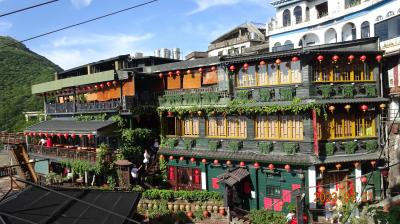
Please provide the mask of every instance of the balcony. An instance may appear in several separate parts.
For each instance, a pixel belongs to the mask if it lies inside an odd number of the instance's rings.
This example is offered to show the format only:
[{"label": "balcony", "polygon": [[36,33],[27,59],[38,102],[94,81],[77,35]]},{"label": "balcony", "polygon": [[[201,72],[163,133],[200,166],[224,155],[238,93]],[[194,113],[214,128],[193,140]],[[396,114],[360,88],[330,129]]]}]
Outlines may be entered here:
[{"label": "balcony", "polygon": [[96,151],[94,150],[72,149],[60,147],[49,147],[34,145],[29,145],[28,152],[29,154],[33,154],[35,156],[47,158],[55,158],[58,160],[65,160],[70,159],[77,160],[75,159],[82,160],[86,160],[90,162],[95,163],[96,161]]},{"label": "balcony", "polygon": [[159,102],[160,106],[180,106],[197,105],[201,105],[220,104],[225,102],[229,100],[229,96],[228,91],[224,90],[225,91],[220,91],[218,87],[208,87],[210,88],[189,89],[185,89],[173,90],[165,91],[165,95],[159,97]]}]

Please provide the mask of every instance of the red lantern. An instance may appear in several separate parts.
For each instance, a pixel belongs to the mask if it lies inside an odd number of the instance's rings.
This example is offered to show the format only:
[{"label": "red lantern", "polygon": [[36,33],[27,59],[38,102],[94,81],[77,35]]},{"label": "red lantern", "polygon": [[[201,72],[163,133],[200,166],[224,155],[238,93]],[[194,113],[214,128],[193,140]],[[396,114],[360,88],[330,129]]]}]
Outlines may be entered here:
[{"label": "red lantern", "polygon": [[330,108],[328,108],[330,112],[332,112],[333,113],[335,109],[336,108],[332,105],[330,106],[328,107]]},{"label": "red lantern", "polygon": [[234,65],[231,65],[229,68],[230,71],[234,72],[236,68],[235,67]]},{"label": "red lantern", "polygon": [[82,139],[84,135],[83,134],[79,134],[79,138]]},{"label": "red lantern", "polygon": [[100,85],[101,90],[102,89],[104,88],[104,84],[102,82]]},{"label": "red lantern", "polygon": [[292,62],[296,62],[299,61],[299,58],[295,56],[291,59]]},{"label": "red lantern", "polygon": [[109,88],[112,84],[112,83],[108,81],[106,84]]},{"label": "red lantern", "polygon": [[86,89],[87,90],[89,90],[90,91],[92,87],[91,86],[87,86]]},{"label": "red lantern", "polygon": [[368,178],[364,176],[361,177],[361,181],[364,185],[365,184],[368,182]]},{"label": "red lantern", "polygon": [[332,57],[332,59],[335,63],[336,62],[339,60],[339,56],[335,55]]},{"label": "red lantern", "polygon": [[278,65],[281,64],[282,61],[280,59],[276,59],[275,63]]},{"label": "red lantern", "polygon": [[354,59],[355,58],[354,55],[350,55],[349,54],[348,59],[351,63]]},{"label": "red lantern", "polygon": [[216,71],[216,67],[214,66],[212,66],[211,69],[211,71],[214,71],[212,72]]},{"label": "red lantern", "polygon": [[382,55],[377,55],[376,58],[377,61],[380,62],[381,62],[383,58]]},{"label": "red lantern", "polygon": [[198,71],[199,73],[203,73],[203,68],[199,68]]},{"label": "red lantern", "polygon": [[317,190],[318,192],[319,193],[320,193],[324,192],[324,188],[320,186],[319,186]]},{"label": "red lantern", "polygon": [[361,110],[365,112],[366,111],[368,110],[368,106],[366,105],[362,105],[361,108]]},{"label": "red lantern", "polygon": [[176,75],[179,76],[180,75],[180,71],[178,71],[180,70],[176,71]]},{"label": "red lantern", "polygon": [[364,55],[363,54],[360,58],[361,61],[364,62],[366,61],[367,57]]},{"label": "red lantern", "polygon": [[369,163],[371,163],[372,167],[375,167],[376,163],[376,162],[377,161],[373,160]]},{"label": "red lantern", "polygon": [[228,160],[227,162],[226,160],[226,165],[229,166],[233,165],[232,164],[230,160]]},{"label": "red lantern", "polygon": [[174,160],[174,157],[171,155],[169,158],[169,160]]},{"label": "red lantern", "polygon": [[99,88],[98,85],[94,85],[94,88],[97,89]]},{"label": "red lantern", "polygon": [[317,57],[317,59],[320,63],[324,60],[324,56],[320,55]]},{"label": "red lantern", "polygon": [[185,160],[184,157],[180,157],[179,159],[180,161],[184,161]]},{"label": "red lantern", "polygon": [[172,77],[173,73],[174,72],[169,71],[171,72],[168,72],[169,77]]},{"label": "red lantern", "polygon": [[242,160],[239,164],[240,167],[245,167],[245,164]]},{"label": "red lantern", "polygon": [[170,111],[167,113],[169,117],[172,117],[173,116],[173,112]]},{"label": "red lantern", "polygon": [[170,166],[172,167],[169,167],[169,180],[173,181],[174,179],[175,181],[175,172],[173,171],[175,171],[174,167]]},{"label": "red lantern", "polygon": [[93,136],[92,134],[91,134],[89,134],[87,135],[90,140]]},{"label": "red lantern", "polygon": [[340,171],[341,166],[343,166],[339,163],[335,165],[338,171],[339,169]]},{"label": "red lantern", "polygon": [[273,164],[269,164],[268,167],[269,170],[273,171],[274,169],[274,165]]},{"label": "red lantern", "polygon": [[194,172],[194,183],[196,184],[200,184],[200,173],[199,169],[195,169]]},{"label": "red lantern", "polygon": [[165,158],[164,155],[160,155],[159,157],[160,159],[164,159]]},{"label": "red lantern", "polygon": [[243,66],[243,69],[246,70],[247,70],[249,66],[246,62]]},{"label": "red lantern", "polygon": [[194,160],[196,159],[192,157],[190,160],[192,163],[195,163],[196,160]]},{"label": "red lantern", "polygon": [[40,133],[39,131],[38,136],[41,137],[42,135],[41,131]]},{"label": "red lantern", "polygon": [[74,139],[76,138],[76,134],[72,133],[74,134],[71,134],[71,138]]},{"label": "red lantern", "polygon": [[262,62],[261,60],[259,64],[262,66],[263,66],[267,63],[266,62],[262,60]]},{"label": "red lantern", "polygon": [[282,201],[283,200],[279,201],[279,206],[282,207],[284,206],[284,202]]},{"label": "red lantern", "polygon": [[191,74],[191,70],[187,70],[187,72],[186,72],[188,75]]},{"label": "red lantern", "polygon": [[53,137],[56,135],[54,133],[50,133],[50,136]]},{"label": "red lantern", "polygon": [[64,136],[65,139],[67,139],[69,135],[68,133],[65,133]]},{"label": "red lantern", "polygon": [[117,86],[117,81],[115,80],[112,82],[114,86]]},{"label": "red lantern", "polygon": [[58,133],[57,136],[58,137],[60,138],[62,135],[61,133]]},{"label": "red lantern", "polygon": [[163,73],[159,73],[159,78],[162,79],[163,77]]},{"label": "red lantern", "polygon": [[207,161],[206,159],[202,159],[202,163],[204,164],[208,162]]},{"label": "red lantern", "polygon": [[287,172],[290,172],[291,168],[289,164],[286,164],[284,168]]},{"label": "red lantern", "polygon": [[218,160],[214,160],[213,163],[214,165],[218,165],[219,163],[219,161]]},{"label": "red lantern", "polygon": [[30,134],[26,132],[25,131],[24,135],[27,136]]},{"label": "red lantern", "polygon": [[257,162],[255,162],[253,166],[254,166],[255,170],[256,169],[260,168],[260,164]]}]

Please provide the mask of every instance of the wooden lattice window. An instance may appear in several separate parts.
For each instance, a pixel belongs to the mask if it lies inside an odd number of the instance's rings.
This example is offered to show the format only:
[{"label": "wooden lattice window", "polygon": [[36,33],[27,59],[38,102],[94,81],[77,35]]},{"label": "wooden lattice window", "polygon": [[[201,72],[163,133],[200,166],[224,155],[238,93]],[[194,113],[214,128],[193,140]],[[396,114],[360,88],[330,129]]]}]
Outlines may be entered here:
[{"label": "wooden lattice window", "polygon": [[239,87],[243,87],[256,86],[256,66],[250,66],[246,69],[240,69],[237,82]]},{"label": "wooden lattice window", "polygon": [[256,133],[256,139],[269,139],[273,140],[275,139],[280,140],[278,139],[293,140],[303,140],[303,120],[301,116],[295,115],[282,115],[278,116],[260,116],[256,119],[255,123]]},{"label": "wooden lattice window", "polygon": [[245,118],[235,117],[230,117],[226,118],[220,117],[212,117],[214,118],[209,118],[207,121],[207,135],[210,137],[217,137],[238,138],[246,138],[247,134],[247,123]]},{"label": "wooden lattice window", "polygon": [[187,117],[182,121],[183,123],[183,135],[186,136],[198,136],[199,134],[199,118],[197,117]]}]

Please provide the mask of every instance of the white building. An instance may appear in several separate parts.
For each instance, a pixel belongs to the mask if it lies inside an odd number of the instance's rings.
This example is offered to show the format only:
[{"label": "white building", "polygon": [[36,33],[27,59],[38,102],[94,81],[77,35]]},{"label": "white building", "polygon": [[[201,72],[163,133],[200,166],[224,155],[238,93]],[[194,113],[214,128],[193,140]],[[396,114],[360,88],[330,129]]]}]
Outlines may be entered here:
[{"label": "white building", "polygon": [[[375,31],[375,27],[377,23],[400,14],[400,0],[298,0],[276,0],[270,3],[276,8],[276,15],[267,26],[267,37],[269,37],[270,51],[278,51],[307,46],[348,41],[376,36],[380,31]],[[389,28],[389,32],[398,32],[398,25],[393,24],[393,29]]]},{"label": "white building", "polygon": [[208,47],[208,56],[210,57],[215,56],[232,55],[236,55],[243,54],[247,50],[253,47],[264,45],[264,47],[267,47],[266,43],[267,44],[265,32],[265,24],[249,22],[238,26],[226,33],[217,38],[216,40],[212,41]]}]

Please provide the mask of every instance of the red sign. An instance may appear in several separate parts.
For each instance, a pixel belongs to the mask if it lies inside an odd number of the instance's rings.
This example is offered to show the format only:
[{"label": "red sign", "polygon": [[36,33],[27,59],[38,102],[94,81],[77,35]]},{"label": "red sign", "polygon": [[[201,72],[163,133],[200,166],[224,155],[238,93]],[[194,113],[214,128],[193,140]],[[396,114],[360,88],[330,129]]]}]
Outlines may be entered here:
[{"label": "red sign", "polygon": [[319,153],[318,139],[318,135],[317,118],[317,113],[315,109],[312,112],[313,121],[314,141],[314,151],[315,155],[317,155],[318,157]]}]

